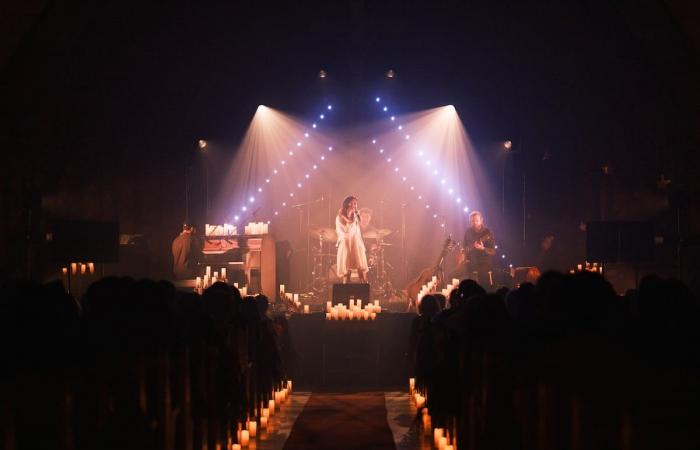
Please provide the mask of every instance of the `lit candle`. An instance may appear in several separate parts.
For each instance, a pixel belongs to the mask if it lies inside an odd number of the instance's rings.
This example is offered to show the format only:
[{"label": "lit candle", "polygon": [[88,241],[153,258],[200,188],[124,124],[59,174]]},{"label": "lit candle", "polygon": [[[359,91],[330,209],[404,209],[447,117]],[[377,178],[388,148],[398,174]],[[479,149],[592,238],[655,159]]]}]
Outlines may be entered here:
[{"label": "lit candle", "polygon": [[439,447],[440,441],[441,437],[442,439],[445,431],[441,428],[435,428],[434,431],[434,441],[435,447]]},{"label": "lit candle", "polygon": [[249,434],[248,430],[242,430],[241,432],[241,436],[240,443],[242,447],[247,447],[249,444]]},{"label": "lit candle", "polygon": [[268,417],[263,416],[263,417],[260,418],[261,428],[262,429],[267,429],[268,427]]},{"label": "lit candle", "polygon": [[77,263],[71,263],[71,273],[72,275],[76,275],[77,273]]},{"label": "lit candle", "polygon": [[309,305],[304,305],[303,311],[304,309],[304,314],[309,314]]},{"label": "lit candle", "polygon": [[285,293],[285,286],[286,285],[282,284],[280,286],[280,293],[283,294]]},{"label": "lit candle", "polygon": [[287,383],[287,387],[290,393],[291,393],[292,389],[292,380],[288,380]]},{"label": "lit candle", "polygon": [[65,276],[67,276],[68,272],[68,268],[67,267],[63,267],[62,270],[62,274]]},{"label": "lit candle", "polygon": [[86,264],[81,263],[81,267],[80,269],[81,275],[85,275],[87,268]]},{"label": "lit candle", "polygon": [[363,313],[363,319],[365,320],[369,320],[370,315],[369,311],[365,310]]},{"label": "lit candle", "polygon": [[328,312],[325,314],[326,320],[331,320],[331,316],[332,317],[330,312]]},{"label": "lit candle", "polygon": [[445,448],[447,445],[447,441],[446,437],[441,437],[439,440],[438,450],[445,450]]},{"label": "lit candle", "polygon": [[270,401],[269,399],[269,405],[268,407],[270,416],[275,414],[275,401],[271,399]]},{"label": "lit candle", "polygon": [[221,268],[221,278],[224,280],[226,280],[227,276],[227,269],[225,268]]},{"label": "lit candle", "polygon": [[253,438],[256,437],[257,431],[257,422],[255,421],[250,421],[248,425],[249,436]]},{"label": "lit candle", "polygon": [[453,445],[446,445],[445,450],[452,450],[454,449]]},{"label": "lit candle", "polygon": [[415,378],[409,378],[409,392],[412,394],[415,388]]},{"label": "lit candle", "polygon": [[241,450],[241,445],[239,444],[233,443],[235,444],[232,444],[231,450]]},{"label": "lit candle", "polygon": [[326,304],[326,311],[331,311],[332,306],[332,302],[331,301],[327,301]]},{"label": "lit candle", "polygon": [[377,313],[373,312],[370,314],[371,320],[375,320],[377,316]]},{"label": "lit candle", "polygon": [[299,300],[299,294],[293,294],[293,300],[296,302],[300,301]]},{"label": "lit candle", "polygon": [[89,272],[91,275],[94,274],[95,269],[93,261],[88,263],[88,268]]},{"label": "lit candle", "polygon": [[206,274],[209,277],[211,277],[211,266],[206,266],[205,276]]},{"label": "lit candle", "polygon": [[353,308],[355,304],[355,300],[351,298],[349,301],[349,307],[352,309]]},{"label": "lit candle", "polygon": [[262,411],[262,417],[269,417],[269,408],[263,408]]}]

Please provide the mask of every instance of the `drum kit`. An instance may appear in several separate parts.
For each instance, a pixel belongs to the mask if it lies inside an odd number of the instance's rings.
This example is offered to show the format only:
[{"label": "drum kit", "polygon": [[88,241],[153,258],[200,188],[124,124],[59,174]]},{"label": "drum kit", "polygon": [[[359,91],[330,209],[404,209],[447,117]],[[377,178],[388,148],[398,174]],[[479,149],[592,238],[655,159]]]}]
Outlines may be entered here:
[{"label": "drum kit", "polygon": [[[312,291],[320,296],[326,296],[332,284],[342,282],[336,271],[337,234],[333,229],[326,227],[309,227],[309,234],[315,242],[311,250],[312,264]],[[385,248],[393,245],[383,241],[393,230],[373,228],[362,233],[365,246],[368,266],[368,279],[371,289],[372,297],[378,299],[387,298],[395,294],[395,290],[392,285],[388,271],[393,270],[393,266],[386,260],[384,253]]]}]

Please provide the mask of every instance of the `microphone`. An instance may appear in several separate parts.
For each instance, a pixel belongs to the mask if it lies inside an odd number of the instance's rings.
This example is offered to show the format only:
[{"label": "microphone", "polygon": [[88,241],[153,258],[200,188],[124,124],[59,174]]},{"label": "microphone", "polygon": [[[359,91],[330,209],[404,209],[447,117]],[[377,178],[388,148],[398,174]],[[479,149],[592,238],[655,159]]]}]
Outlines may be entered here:
[{"label": "microphone", "polygon": [[355,217],[358,222],[360,221],[360,216],[358,212],[356,210],[355,213]]}]

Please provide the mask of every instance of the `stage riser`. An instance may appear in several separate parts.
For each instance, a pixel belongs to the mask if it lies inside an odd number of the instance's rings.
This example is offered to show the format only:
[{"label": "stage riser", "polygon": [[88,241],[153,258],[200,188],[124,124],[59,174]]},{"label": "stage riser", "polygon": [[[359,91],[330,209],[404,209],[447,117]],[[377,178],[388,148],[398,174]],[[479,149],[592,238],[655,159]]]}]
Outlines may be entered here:
[{"label": "stage riser", "polygon": [[324,314],[295,315],[290,318],[289,323],[290,334],[296,358],[291,375],[296,387],[308,389],[327,389],[362,388],[382,389],[405,386],[410,375],[410,365],[407,360],[410,327],[415,314],[405,313],[381,313],[375,321],[327,321]]}]

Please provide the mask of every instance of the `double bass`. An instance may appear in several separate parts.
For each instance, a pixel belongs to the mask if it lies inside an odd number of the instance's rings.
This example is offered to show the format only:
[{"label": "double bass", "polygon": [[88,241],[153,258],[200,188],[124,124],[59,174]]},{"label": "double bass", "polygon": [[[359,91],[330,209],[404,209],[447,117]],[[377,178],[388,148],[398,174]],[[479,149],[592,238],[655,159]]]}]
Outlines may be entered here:
[{"label": "double bass", "polygon": [[411,310],[415,304],[417,295],[425,284],[431,280],[433,276],[437,276],[438,284],[442,282],[444,277],[443,264],[445,257],[454,247],[457,243],[450,236],[445,240],[435,265],[422,269],[417,278],[408,283],[405,289],[408,297],[408,310]]}]

